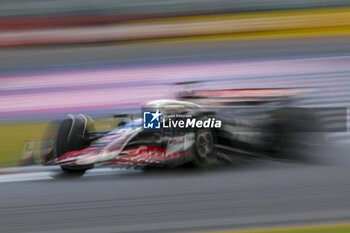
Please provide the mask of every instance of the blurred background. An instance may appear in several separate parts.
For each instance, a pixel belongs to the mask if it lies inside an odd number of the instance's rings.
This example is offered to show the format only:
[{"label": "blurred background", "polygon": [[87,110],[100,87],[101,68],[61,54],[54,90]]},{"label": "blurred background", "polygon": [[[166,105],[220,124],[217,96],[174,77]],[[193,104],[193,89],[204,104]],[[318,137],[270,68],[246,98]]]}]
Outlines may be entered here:
[{"label": "blurred background", "polygon": [[[179,87],[173,85],[182,82],[215,80],[219,83],[225,81],[229,88],[313,87],[318,90],[302,104],[306,106],[327,107],[346,107],[349,99],[348,84],[349,64],[350,2],[345,0],[301,0],[293,1],[271,0],[221,0],[217,1],[193,0],[160,1],[156,0],[107,0],[95,1],[18,0],[14,1],[1,1],[0,16],[0,166],[17,165],[25,143],[27,147],[36,147],[44,126],[48,121],[62,117],[69,113],[86,113],[98,118],[108,119],[113,113],[138,111],[140,106],[150,100],[172,98]],[[348,142],[347,133],[331,135],[344,144]],[[101,128],[111,128],[114,123],[101,121]]]},{"label": "blurred background", "polygon": [[[177,91],[181,88],[177,83],[195,81],[210,81],[215,84],[225,83],[226,88],[255,88],[294,87],[313,88],[313,92],[299,102],[300,106],[313,107],[348,107],[350,98],[350,0],[296,0],[292,1],[274,0],[155,0],[1,0],[0,5],[0,167],[11,167],[20,164],[36,164],[39,151],[39,143],[43,130],[49,121],[63,117],[70,113],[86,113],[97,119],[97,127],[102,130],[112,128],[115,124],[112,118],[113,113],[127,113],[139,111],[141,105],[151,100],[174,98]],[[347,132],[327,133],[329,140],[340,148],[348,148],[350,136]],[[26,153],[29,147],[35,151],[35,155]],[[327,124],[337,125],[337,118]]]}]

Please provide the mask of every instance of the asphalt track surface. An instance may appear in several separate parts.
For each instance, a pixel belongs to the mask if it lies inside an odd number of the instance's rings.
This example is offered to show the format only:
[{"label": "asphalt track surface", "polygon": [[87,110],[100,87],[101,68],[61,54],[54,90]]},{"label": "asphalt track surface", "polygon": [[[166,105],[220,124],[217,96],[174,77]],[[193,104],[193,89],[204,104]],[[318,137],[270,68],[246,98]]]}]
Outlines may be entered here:
[{"label": "asphalt track surface", "polygon": [[[0,232],[50,232],[54,233],[69,232],[181,232],[226,229],[234,229],[342,222],[350,221],[350,159],[348,150],[330,147],[316,152],[317,157],[314,163],[292,163],[272,161],[248,161],[232,167],[203,172],[188,170],[124,171],[116,170],[97,170],[80,179],[53,179],[54,171],[43,170],[26,173],[0,176]],[[319,57],[346,56],[350,54],[350,40],[343,38],[336,39],[304,40],[282,42],[268,41],[252,44],[244,42],[203,42],[191,44],[121,45],[100,46],[89,48],[43,48],[39,51],[29,48],[2,50],[0,54],[1,72],[8,73],[40,69],[73,69],[77,67],[140,65],[194,61],[198,60],[255,59],[294,57]]]},{"label": "asphalt track surface", "polygon": [[180,232],[227,229],[237,229],[345,222],[350,220],[350,174],[349,163],[333,164],[310,164],[269,161],[252,161],[243,165],[203,172],[188,170],[125,171],[98,169],[79,179],[54,179],[56,171],[21,174],[12,174],[23,178],[6,182],[4,175],[0,176],[0,220],[1,232],[109,232]]}]

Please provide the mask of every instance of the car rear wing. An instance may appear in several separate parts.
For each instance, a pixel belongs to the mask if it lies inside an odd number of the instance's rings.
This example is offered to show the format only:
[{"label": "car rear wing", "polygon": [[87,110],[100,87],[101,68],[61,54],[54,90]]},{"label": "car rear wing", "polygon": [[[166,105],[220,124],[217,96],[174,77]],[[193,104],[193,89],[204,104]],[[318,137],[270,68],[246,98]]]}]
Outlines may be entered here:
[{"label": "car rear wing", "polygon": [[223,104],[236,103],[245,102],[243,103],[252,102],[261,102],[276,101],[287,100],[295,96],[300,95],[306,92],[306,89],[300,88],[259,88],[257,89],[234,89],[212,90],[186,90],[178,92],[178,98],[196,102],[196,103],[208,105],[220,103]]}]

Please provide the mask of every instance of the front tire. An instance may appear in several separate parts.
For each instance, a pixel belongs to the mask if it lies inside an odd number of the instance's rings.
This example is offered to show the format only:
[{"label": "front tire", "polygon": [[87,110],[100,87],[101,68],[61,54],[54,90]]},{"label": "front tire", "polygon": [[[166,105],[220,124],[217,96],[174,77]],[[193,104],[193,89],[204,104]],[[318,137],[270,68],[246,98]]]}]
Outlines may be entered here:
[{"label": "front tire", "polygon": [[[88,131],[89,124],[91,124],[91,120],[87,117],[81,114],[79,115],[69,115],[69,117],[61,122],[59,126],[56,140],[54,150],[54,157],[56,158],[70,151],[79,150],[86,148],[91,143],[85,140],[85,136]],[[61,167],[62,173],[66,176],[79,177],[83,175],[87,170],[93,168],[93,165],[63,165]]]}]

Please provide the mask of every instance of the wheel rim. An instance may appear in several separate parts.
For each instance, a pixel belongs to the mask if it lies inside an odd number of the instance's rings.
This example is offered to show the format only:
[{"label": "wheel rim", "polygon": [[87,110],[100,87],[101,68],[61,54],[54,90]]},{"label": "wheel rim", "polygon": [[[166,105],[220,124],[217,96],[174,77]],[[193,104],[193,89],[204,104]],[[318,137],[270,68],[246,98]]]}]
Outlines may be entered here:
[{"label": "wheel rim", "polygon": [[196,148],[197,152],[198,155],[200,159],[209,160],[209,158],[212,152],[213,148],[213,138],[211,133],[210,130],[200,130],[197,136]]}]

